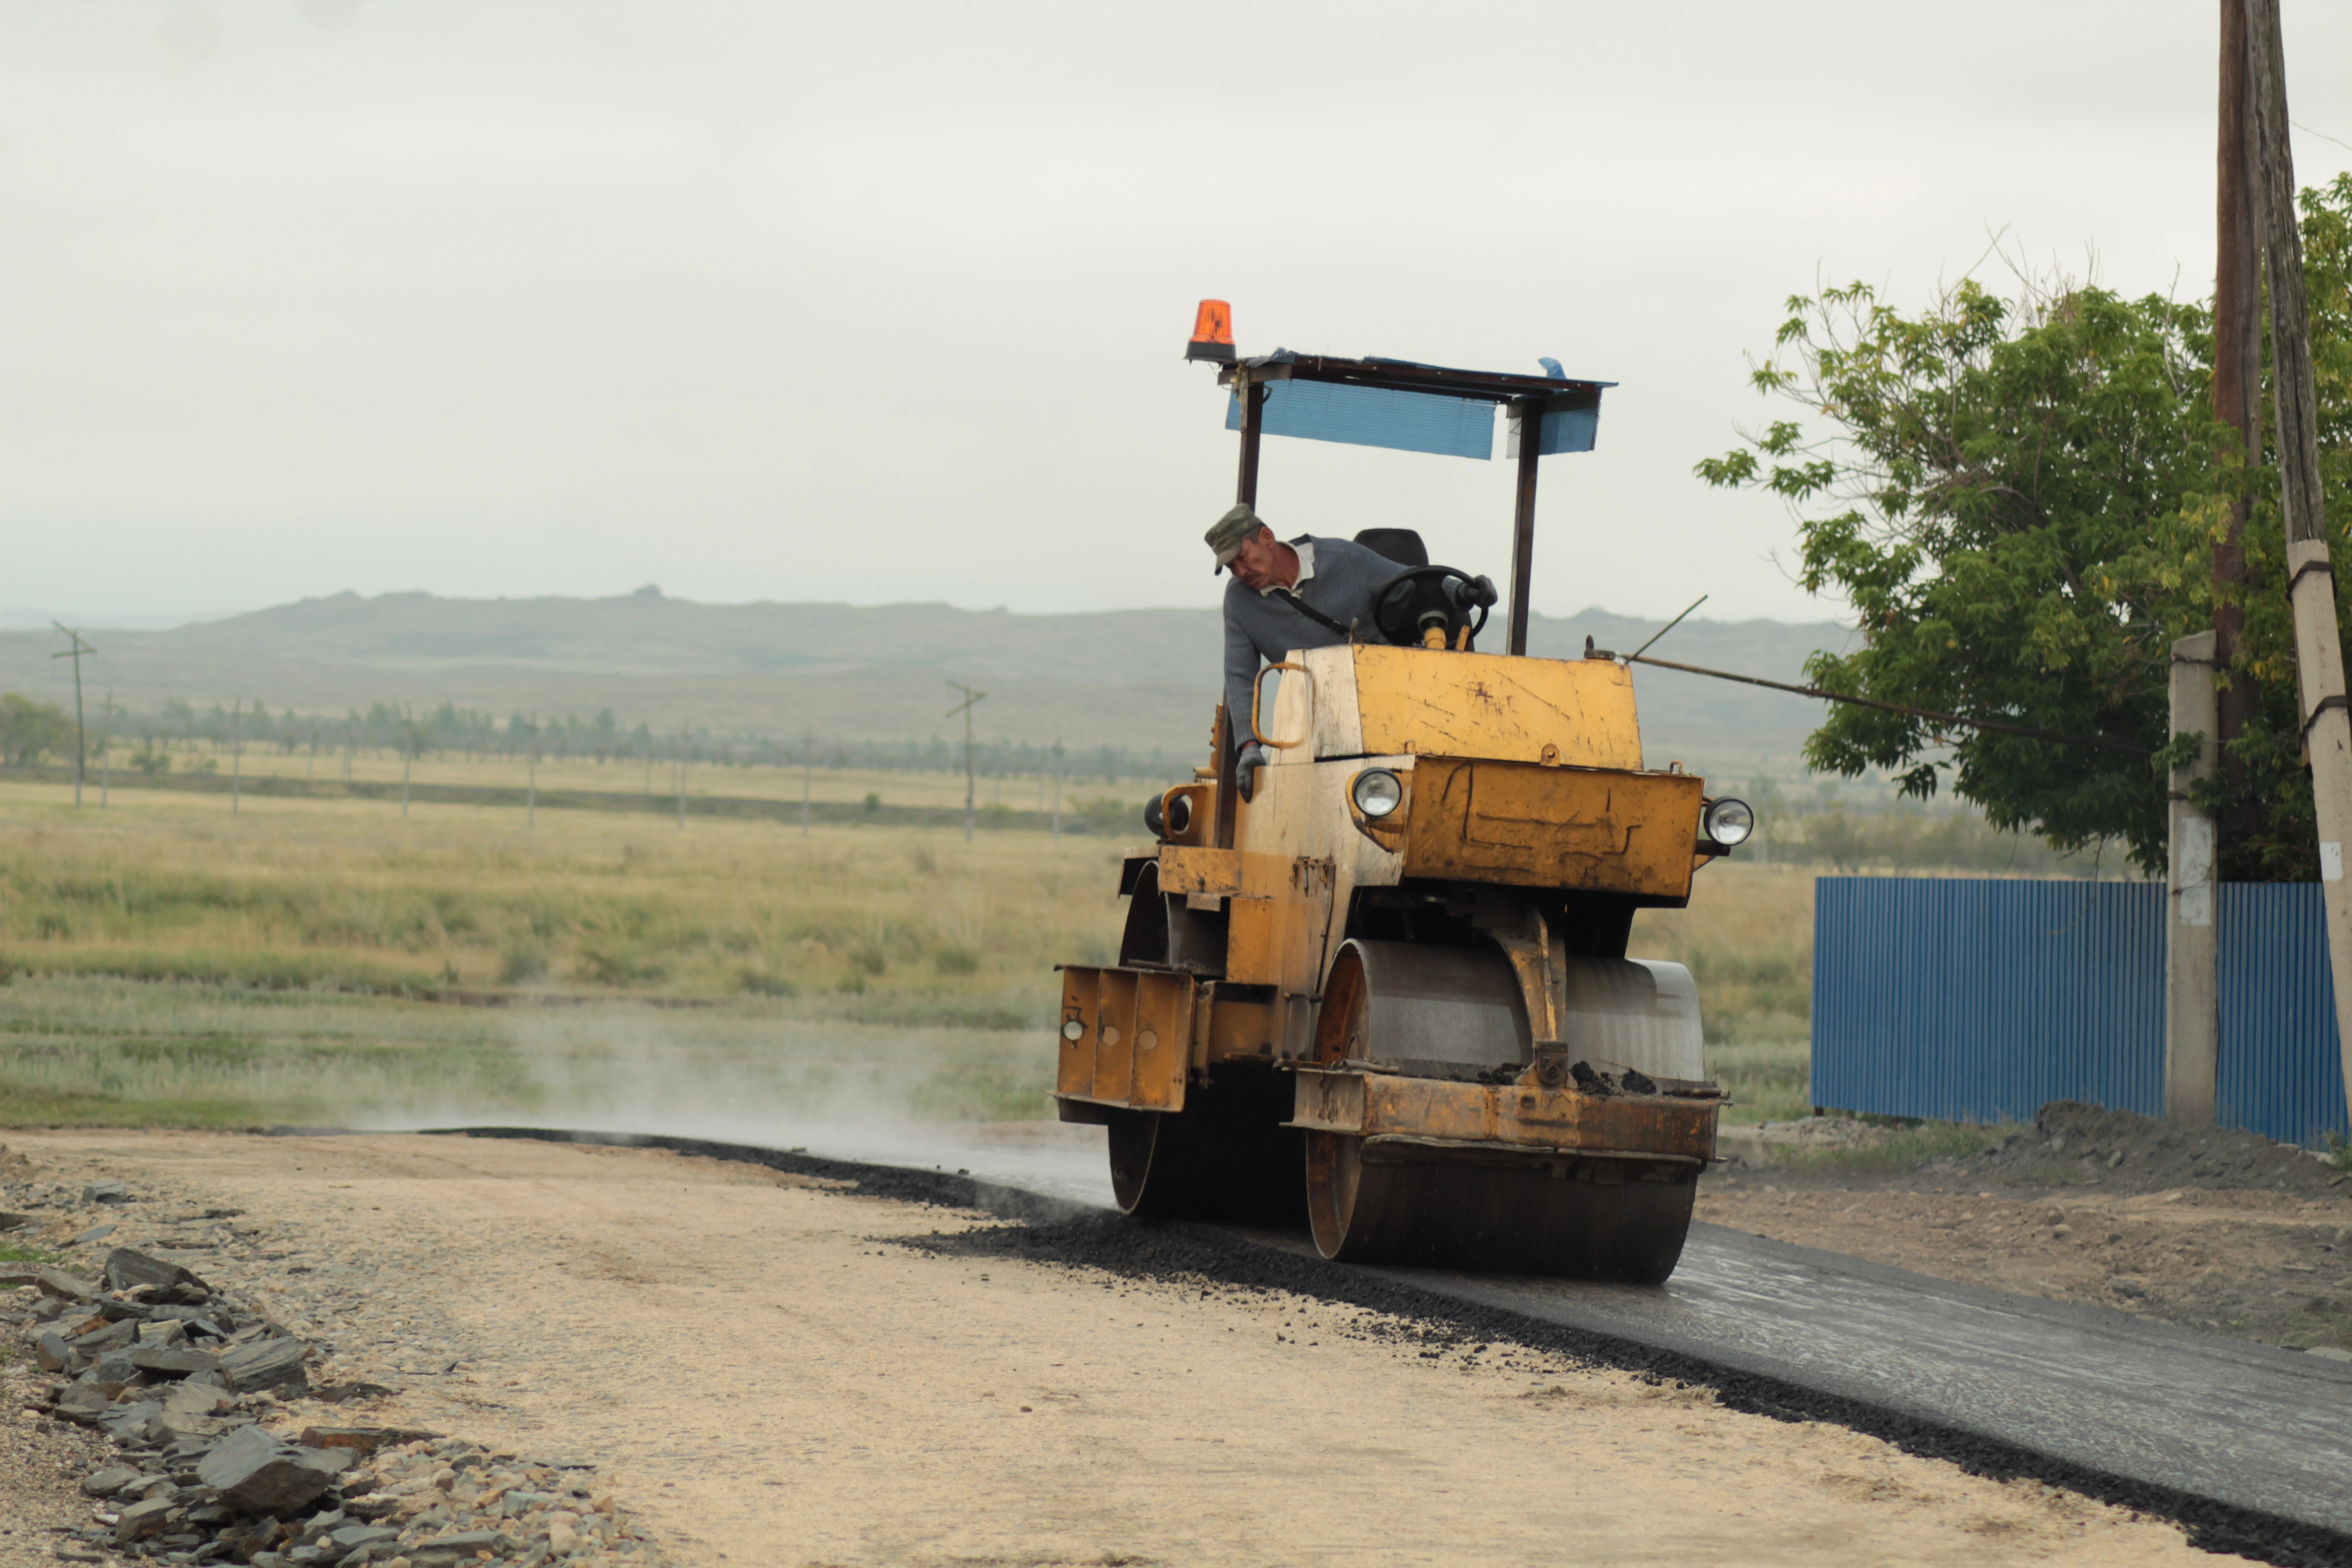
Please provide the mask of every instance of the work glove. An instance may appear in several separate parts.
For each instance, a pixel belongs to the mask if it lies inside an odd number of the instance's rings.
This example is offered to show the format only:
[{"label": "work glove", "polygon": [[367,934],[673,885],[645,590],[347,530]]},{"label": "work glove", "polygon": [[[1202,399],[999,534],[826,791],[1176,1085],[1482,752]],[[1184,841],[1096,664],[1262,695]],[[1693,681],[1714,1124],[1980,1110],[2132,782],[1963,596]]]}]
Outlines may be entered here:
[{"label": "work glove", "polygon": [[1246,803],[1254,798],[1255,781],[1256,771],[1270,760],[1264,747],[1252,742],[1242,750],[1236,758],[1236,780],[1239,797]]}]

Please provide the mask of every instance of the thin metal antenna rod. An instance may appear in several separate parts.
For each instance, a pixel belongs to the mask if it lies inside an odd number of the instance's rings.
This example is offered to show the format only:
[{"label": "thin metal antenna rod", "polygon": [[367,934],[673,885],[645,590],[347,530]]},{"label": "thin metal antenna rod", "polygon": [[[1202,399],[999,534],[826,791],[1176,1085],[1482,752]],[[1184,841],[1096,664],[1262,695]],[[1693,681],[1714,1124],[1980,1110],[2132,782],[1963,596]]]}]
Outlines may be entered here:
[{"label": "thin metal antenna rod", "polygon": [[1710,595],[1703,595],[1628,657],[1632,658],[1638,658],[1683,620],[1706,601]]},{"label": "thin metal antenna rod", "polygon": [[969,843],[974,838],[975,800],[974,769],[971,709],[988,694],[950,679],[947,684],[966,694],[964,701],[949,710],[945,716],[952,717],[960,713],[965,717],[965,754],[967,779],[966,811],[966,838]]}]

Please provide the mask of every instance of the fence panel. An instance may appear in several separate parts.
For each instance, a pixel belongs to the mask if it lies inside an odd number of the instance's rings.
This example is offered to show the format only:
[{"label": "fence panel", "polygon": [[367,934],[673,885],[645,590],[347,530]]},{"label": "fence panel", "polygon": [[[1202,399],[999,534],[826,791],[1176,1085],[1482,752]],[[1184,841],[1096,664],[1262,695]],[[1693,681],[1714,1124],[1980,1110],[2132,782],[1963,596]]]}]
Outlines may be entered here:
[{"label": "fence panel", "polygon": [[2244,1127],[2284,1142],[2315,1144],[2327,1135],[2352,1132],[2347,1122],[2320,884],[2223,884],[2220,900],[2219,1016],[2216,1116],[2223,1124]]},{"label": "fence panel", "polygon": [[1818,1105],[1880,1114],[1985,1122],[2030,1119],[2046,1100],[2073,1098],[2156,1115],[2161,1111],[2164,1011],[2164,889],[2160,884],[2024,879],[1823,877],[1817,879],[1811,1099]]}]

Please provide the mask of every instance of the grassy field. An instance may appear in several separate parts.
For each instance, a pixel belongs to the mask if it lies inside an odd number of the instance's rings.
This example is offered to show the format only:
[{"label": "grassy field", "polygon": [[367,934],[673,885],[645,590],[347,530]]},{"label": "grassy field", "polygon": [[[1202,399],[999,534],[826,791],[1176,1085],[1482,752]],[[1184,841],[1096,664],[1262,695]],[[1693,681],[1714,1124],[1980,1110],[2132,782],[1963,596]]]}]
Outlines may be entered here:
[{"label": "grassy field", "polygon": [[[101,814],[55,785],[0,784],[0,1124],[394,1124],[524,1117],[607,1125],[648,1120],[749,1132],[827,1119],[1004,1121],[1048,1115],[1055,961],[1108,962],[1117,942],[1118,841],[1006,830],[967,844],[955,830],[835,826],[696,819],[686,832],[658,817],[587,811],[542,814],[531,829],[509,808],[419,805],[404,819],[378,802],[250,798],[234,819],[212,798],[125,791]],[[1689,963],[1702,983],[1713,1060],[1749,1118],[1802,1112],[1811,877],[1782,868],[1716,866],[1690,910],[1641,917],[1635,952]]]},{"label": "grassy field", "polygon": [[[784,766],[690,762],[686,771],[688,800],[721,797],[798,803],[804,793],[815,803],[858,805],[872,796],[892,805],[961,806],[966,784],[962,773]],[[171,773],[205,773],[226,780],[235,770],[247,778],[299,779],[322,784],[351,782],[397,786],[403,780],[404,758],[393,750],[288,752],[252,744],[236,757],[225,747],[176,743],[164,756]],[[674,800],[679,791],[676,766],[669,759],[598,761],[589,757],[544,757],[536,765],[536,785],[542,791],[588,791]],[[528,760],[445,752],[421,755],[407,763],[413,784],[523,789],[534,773]],[[974,792],[978,806],[1045,810],[1053,804],[1054,779],[1034,773],[978,776]],[[1104,794],[1141,798],[1150,786],[1132,780],[1108,781],[1077,773],[1076,761],[1060,784],[1065,807]],[[90,785],[99,784],[103,764],[117,786],[129,788],[138,781],[133,745],[118,738],[102,760],[95,749],[87,765]]]}]

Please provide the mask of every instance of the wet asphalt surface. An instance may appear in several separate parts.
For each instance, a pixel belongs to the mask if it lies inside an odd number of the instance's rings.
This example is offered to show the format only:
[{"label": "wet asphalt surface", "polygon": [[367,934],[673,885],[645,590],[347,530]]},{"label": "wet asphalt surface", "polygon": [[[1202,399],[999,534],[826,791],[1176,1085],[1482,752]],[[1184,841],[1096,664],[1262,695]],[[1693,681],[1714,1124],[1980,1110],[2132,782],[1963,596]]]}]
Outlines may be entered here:
[{"label": "wet asphalt surface", "polygon": [[1000,1256],[1139,1277],[1279,1290],[1385,1312],[1433,1349],[1508,1343],[1714,1389],[1725,1405],[1792,1420],[1829,1420],[1988,1477],[2032,1479],[2181,1523],[2199,1546],[2281,1564],[2352,1564],[2352,1365],[2094,1309],[1984,1289],[1706,1225],[1695,1225],[1679,1270],[1665,1287],[1649,1288],[1329,1264],[1304,1238],[1222,1226],[1136,1222],[1097,1205],[1087,1180],[1045,1168],[999,1180],[982,1153],[955,1173],[688,1138],[523,1128],[468,1128],[464,1134],[649,1146],[854,1183],[862,1194],[992,1215],[1005,1225],[939,1234],[922,1244],[934,1252]]}]

